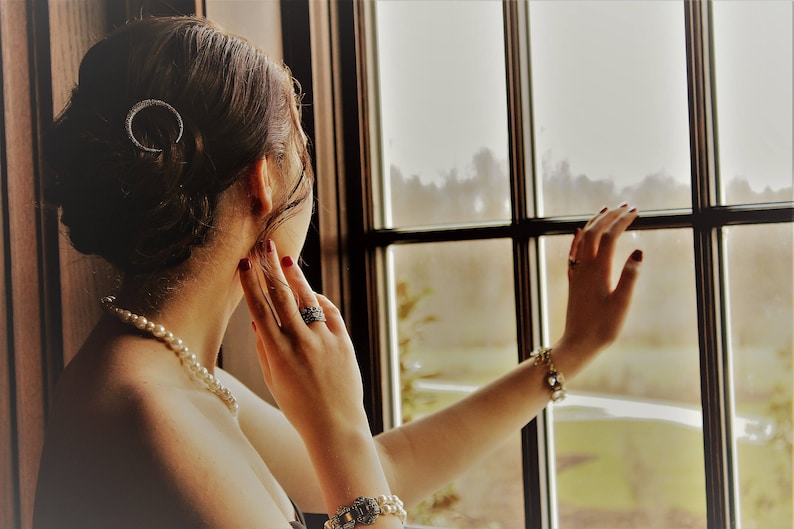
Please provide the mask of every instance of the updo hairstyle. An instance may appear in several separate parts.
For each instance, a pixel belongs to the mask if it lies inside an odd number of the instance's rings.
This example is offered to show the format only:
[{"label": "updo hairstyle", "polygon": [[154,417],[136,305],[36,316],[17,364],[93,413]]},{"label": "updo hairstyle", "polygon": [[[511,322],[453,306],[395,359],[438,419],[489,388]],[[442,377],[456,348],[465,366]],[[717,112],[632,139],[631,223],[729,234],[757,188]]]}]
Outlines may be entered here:
[{"label": "updo hairstyle", "polygon": [[[301,130],[295,83],[285,65],[277,64],[246,40],[226,34],[206,19],[190,17],[145,18],[123,26],[89,49],[80,66],[78,83],[69,102],[45,142],[45,159],[55,172],[47,193],[48,201],[61,208],[61,219],[76,250],[101,256],[127,274],[138,275],[156,273],[186,261],[194,248],[205,244],[212,233],[221,194],[233,185],[251,164],[266,156],[273,156],[280,169],[284,193],[274,197],[274,209],[263,228],[263,237],[276,228],[311,193],[312,175],[307,148]],[[133,132],[140,143],[163,151],[147,152],[134,145],[125,131],[125,120],[132,106],[145,99],[160,99],[175,108],[184,122],[184,134],[177,144],[178,124],[174,114],[157,105],[142,110],[134,117]]]}]

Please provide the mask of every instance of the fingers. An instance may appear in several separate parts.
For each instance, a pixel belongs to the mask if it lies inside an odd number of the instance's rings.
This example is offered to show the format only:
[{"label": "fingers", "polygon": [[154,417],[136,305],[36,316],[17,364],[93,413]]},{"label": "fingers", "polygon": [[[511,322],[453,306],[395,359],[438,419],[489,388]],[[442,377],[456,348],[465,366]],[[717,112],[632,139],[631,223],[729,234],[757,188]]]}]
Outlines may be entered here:
[{"label": "fingers", "polygon": [[616,245],[618,239],[638,216],[637,208],[628,208],[626,205],[622,210],[605,229],[600,240],[598,252],[599,259],[605,264],[611,264]]},{"label": "fingers", "polygon": [[595,261],[600,254],[602,264],[608,264],[614,250],[616,240],[638,216],[637,208],[631,208],[625,203],[612,211],[607,208],[602,210],[588,222],[584,229],[579,246],[576,251],[576,259],[580,262],[586,262]]},{"label": "fingers", "polygon": [[578,264],[578,260],[577,256],[579,252],[578,251],[582,238],[583,231],[581,228],[577,228],[573,239],[569,253],[569,258],[568,277],[569,281],[572,278],[574,269]]},{"label": "fingers", "polygon": [[[296,295],[296,291],[292,283],[298,277],[302,278],[302,274],[290,256],[285,256],[281,261],[273,240],[266,240],[265,267],[268,271],[266,280],[271,301],[279,320],[281,329],[287,331],[295,329],[304,324],[299,314],[299,300]],[[288,272],[292,281],[287,277]],[[304,289],[299,289],[302,293]]]},{"label": "fingers", "polygon": [[328,328],[333,334],[338,335],[342,333],[347,333],[347,331],[339,309],[329,300],[324,296],[316,293],[316,298],[320,307],[323,309],[326,317],[326,324]]},{"label": "fingers", "polygon": [[308,283],[300,267],[296,265],[291,256],[286,256],[281,259],[282,270],[291,289],[299,310],[308,307],[318,306],[317,296]]},{"label": "fingers", "polygon": [[[270,272],[265,274],[261,267],[250,268],[250,260],[244,268],[241,260],[240,273],[241,279],[247,302],[255,322],[262,325],[267,334],[271,335],[271,343],[265,343],[264,346],[275,345],[272,337],[290,333],[301,332],[306,329],[306,324],[301,313],[302,309],[319,306],[318,297],[308,283],[302,271],[290,255],[280,259],[274,243],[269,239],[266,244],[265,262],[264,267]],[[312,325],[322,319],[316,319],[308,324]],[[267,288],[263,289],[264,284]]]},{"label": "fingers", "polygon": [[260,364],[266,384],[270,384],[272,379],[271,370],[266,349],[260,336],[256,331],[256,324],[252,320],[252,326],[253,326],[256,338],[256,349]]},{"label": "fingers", "polygon": [[588,221],[584,228],[581,242],[577,254],[579,262],[589,262],[595,259],[600,243],[601,237],[604,231],[621,212],[621,207],[612,210],[605,208]]},{"label": "fingers", "polygon": [[617,285],[613,293],[613,298],[618,306],[624,311],[628,308],[639,273],[639,269],[643,258],[643,252],[640,250],[635,250],[630,256],[626,262]]},{"label": "fingers", "polygon": [[[269,299],[264,290],[266,283],[261,266],[253,267],[250,259],[242,259],[238,266],[241,284],[244,292],[246,301],[255,326],[265,331],[266,336],[274,336],[280,328],[277,318],[271,307]],[[264,345],[273,346],[272,342]]]}]

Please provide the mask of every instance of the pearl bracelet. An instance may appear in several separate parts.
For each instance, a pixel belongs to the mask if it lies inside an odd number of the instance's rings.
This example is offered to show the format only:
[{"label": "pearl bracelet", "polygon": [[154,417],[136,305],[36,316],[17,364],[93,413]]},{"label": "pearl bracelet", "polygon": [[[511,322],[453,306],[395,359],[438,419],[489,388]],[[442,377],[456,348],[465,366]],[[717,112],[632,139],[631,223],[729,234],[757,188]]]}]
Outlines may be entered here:
[{"label": "pearl bracelet", "polygon": [[396,515],[404,525],[407,514],[402,502],[396,495],[381,495],[376,498],[368,497],[357,497],[351,506],[343,506],[338,508],[335,513],[324,525],[324,529],[353,529],[357,524],[372,525],[379,515]]},{"label": "pearl bracelet", "polygon": [[556,370],[551,358],[551,348],[541,347],[530,353],[529,357],[534,359],[534,366],[545,365],[547,369],[544,380],[551,392],[551,400],[556,403],[564,400],[567,395],[567,390],[564,384],[564,378],[562,374]]}]

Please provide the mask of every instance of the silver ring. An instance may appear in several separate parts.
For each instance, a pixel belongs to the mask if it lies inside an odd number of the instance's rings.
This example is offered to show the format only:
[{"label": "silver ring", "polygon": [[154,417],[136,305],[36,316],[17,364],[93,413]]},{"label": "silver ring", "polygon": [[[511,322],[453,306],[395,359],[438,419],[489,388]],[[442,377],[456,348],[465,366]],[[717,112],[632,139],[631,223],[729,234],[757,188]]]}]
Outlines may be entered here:
[{"label": "silver ring", "polygon": [[145,99],[135,104],[128,113],[125,120],[125,127],[128,137],[133,144],[142,151],[154,153],[162,153],[163,149],[144,146],[134,135],[132,125],[135,116],[143,109],[154,106],[158,106],[166,109],[172,113],[178,125],[178,133],[174,143],[178,143],[181,139],[184,131],[184,125],[183,120],[179,112],[172,106],[164,101],[157,99]]},{"label": "silver ring", "polygon": [[318,321],[322,322],[326,321],[323,309],[319,306],[309,306],[300,310],[300,314],[303,320],[307,325],[314,322]]},{"label": "silver ring", "polygon": [[573,269],[579,264],[579,261],[576,260],[572,258],[569,258],[568,263],[570,268]]}]

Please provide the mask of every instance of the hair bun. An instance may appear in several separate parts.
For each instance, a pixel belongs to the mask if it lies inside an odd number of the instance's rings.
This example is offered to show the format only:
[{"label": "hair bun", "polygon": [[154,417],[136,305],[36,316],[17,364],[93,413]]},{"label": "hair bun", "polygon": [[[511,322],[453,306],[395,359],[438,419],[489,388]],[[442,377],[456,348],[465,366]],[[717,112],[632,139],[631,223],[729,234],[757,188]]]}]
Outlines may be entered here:
[{"label": "hair bun", "polygon": [[[91,47],[80,65],[79,81],[68,104],[45,141],[45,159],[54,170],[55,177],[46,198],[62,210],[62,220],[77,251],[100,255],[126,272],[137,274],[155,272],[185,261],[196,247],[205,244],[213,227],[222,193],[237,181],[244,168],[264,156],[273,154],[275,159],[291,159],[283,154],[294,147],[299,136],[294,89],[289,73],[249,43],[220,31],[208,20],[191,17],[147,18],[129,23]],[[292,197],[285,197],[284,211]]]}]

